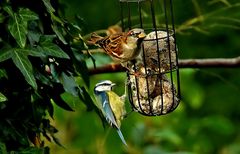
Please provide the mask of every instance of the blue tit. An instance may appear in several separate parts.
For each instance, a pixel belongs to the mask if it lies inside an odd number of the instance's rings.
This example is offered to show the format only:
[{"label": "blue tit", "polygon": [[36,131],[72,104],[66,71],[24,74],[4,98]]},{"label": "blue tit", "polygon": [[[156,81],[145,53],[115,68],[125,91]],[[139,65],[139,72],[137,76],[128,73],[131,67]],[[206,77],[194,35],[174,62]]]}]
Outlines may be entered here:
[{"label": "blue tit", "polygon": [[100,82],[95,85],[94,92],[96,96],[98,105],[98,107],[101,111],[106,120],[110,125],[111,126],[116,129],[122,141],[125,145],[127,145],[125,140],[120,129],[121,124],[121,120],[122,120],[126,112],[124,103],[121,98],[117,94],[112,91],[112,87],[116,84],[113,83],[109,80],[105,80],[101,82]]}]

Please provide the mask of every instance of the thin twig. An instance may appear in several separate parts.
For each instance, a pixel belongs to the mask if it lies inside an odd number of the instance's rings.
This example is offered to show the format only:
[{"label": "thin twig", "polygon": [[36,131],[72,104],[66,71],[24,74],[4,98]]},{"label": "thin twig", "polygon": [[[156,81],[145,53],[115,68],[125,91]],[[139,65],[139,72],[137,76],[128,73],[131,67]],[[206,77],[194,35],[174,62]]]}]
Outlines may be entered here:
[{"label": "thin twig", "polygon": [[[240,67],[240,57],[235,57],[237,58],[218,58],[200,59],[189,59],[179,60],[179,68],[233,68]],[[100,67],[95,68],[97,69],[89,69],[89,74],[91,75],[107,73],[120,72],[126,71],[125,67],[124,69],[120,64],[111,64]]]}]

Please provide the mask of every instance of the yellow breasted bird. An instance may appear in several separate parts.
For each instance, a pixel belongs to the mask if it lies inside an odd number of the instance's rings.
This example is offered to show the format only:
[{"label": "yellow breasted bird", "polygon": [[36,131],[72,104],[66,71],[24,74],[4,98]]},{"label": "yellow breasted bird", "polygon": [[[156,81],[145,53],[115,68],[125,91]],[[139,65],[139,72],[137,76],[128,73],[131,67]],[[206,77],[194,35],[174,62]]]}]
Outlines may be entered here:
[{"label": "yellow breasted bird", "polygon": [[109,80],[105,80],[96,84],[94,90],[95,95],[96,95],[98,106],[100,109],[107,122],[111,125],[110,126],[116,129],[119,136],[124,144],[127,145],[125,140],[120,129],[121,123],[121,121],[126,113],[125,109],[125,105],[122,99],[117,94],[112,91],[112,87],[116,84],[113,83]]}]

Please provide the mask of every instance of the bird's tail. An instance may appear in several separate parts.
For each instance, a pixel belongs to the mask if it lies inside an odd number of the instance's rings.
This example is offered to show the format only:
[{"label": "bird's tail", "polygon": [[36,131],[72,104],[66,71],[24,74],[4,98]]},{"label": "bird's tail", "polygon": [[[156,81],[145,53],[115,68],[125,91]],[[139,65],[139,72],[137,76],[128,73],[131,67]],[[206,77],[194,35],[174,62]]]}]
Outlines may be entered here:
[{"label": "bird's tail", "polygon": [[120,129],[117,129],[117,132],[119,136],[123,143],[127,146],[127,144],[122,133]]},{"label": "bird's tail", "polygon": [[104,37],[97,35],[99,34],[93,33],[92,32],[90,40],[89,40],[86,42],[90,45],[97,45],[99,41],[101,41]]}]

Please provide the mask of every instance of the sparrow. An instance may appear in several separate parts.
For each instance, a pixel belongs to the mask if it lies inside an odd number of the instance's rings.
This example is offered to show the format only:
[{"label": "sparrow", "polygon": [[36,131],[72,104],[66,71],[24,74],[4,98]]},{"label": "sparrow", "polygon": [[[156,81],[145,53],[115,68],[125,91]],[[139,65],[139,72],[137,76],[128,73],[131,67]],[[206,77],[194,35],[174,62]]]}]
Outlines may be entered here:
[{"label": "sparrow", "polygon": [[122,32],[114,33],[110,35],[104,37],[100,36],[95,33],[92,33],[90,40],[89,39],[88,44],[92,44],[101,47],[116,63],[120,63],[125,67],[127,67],[127,62],[132,60],[136,58],[140,53],[141,49],[141,44],[146,35],[143,29],[137,28],[135,28],[127,32]]},{"label": "sparrow", "polygon": [[116,129],[119,136],[123,143],[127,146],[127,144],[120,129],[121,123],[121,119],[122,121],[125,114],[126,114],[125,105],[122,99],[117,94],[112,91],[112,89],[115,84],[116,83],[112,83],[110,80],[105,80],[96,84],[94,89],[94,93],[96,97],[97,101],[97,105],[100,110],[108,123],[110,124],[110,126]]}]

